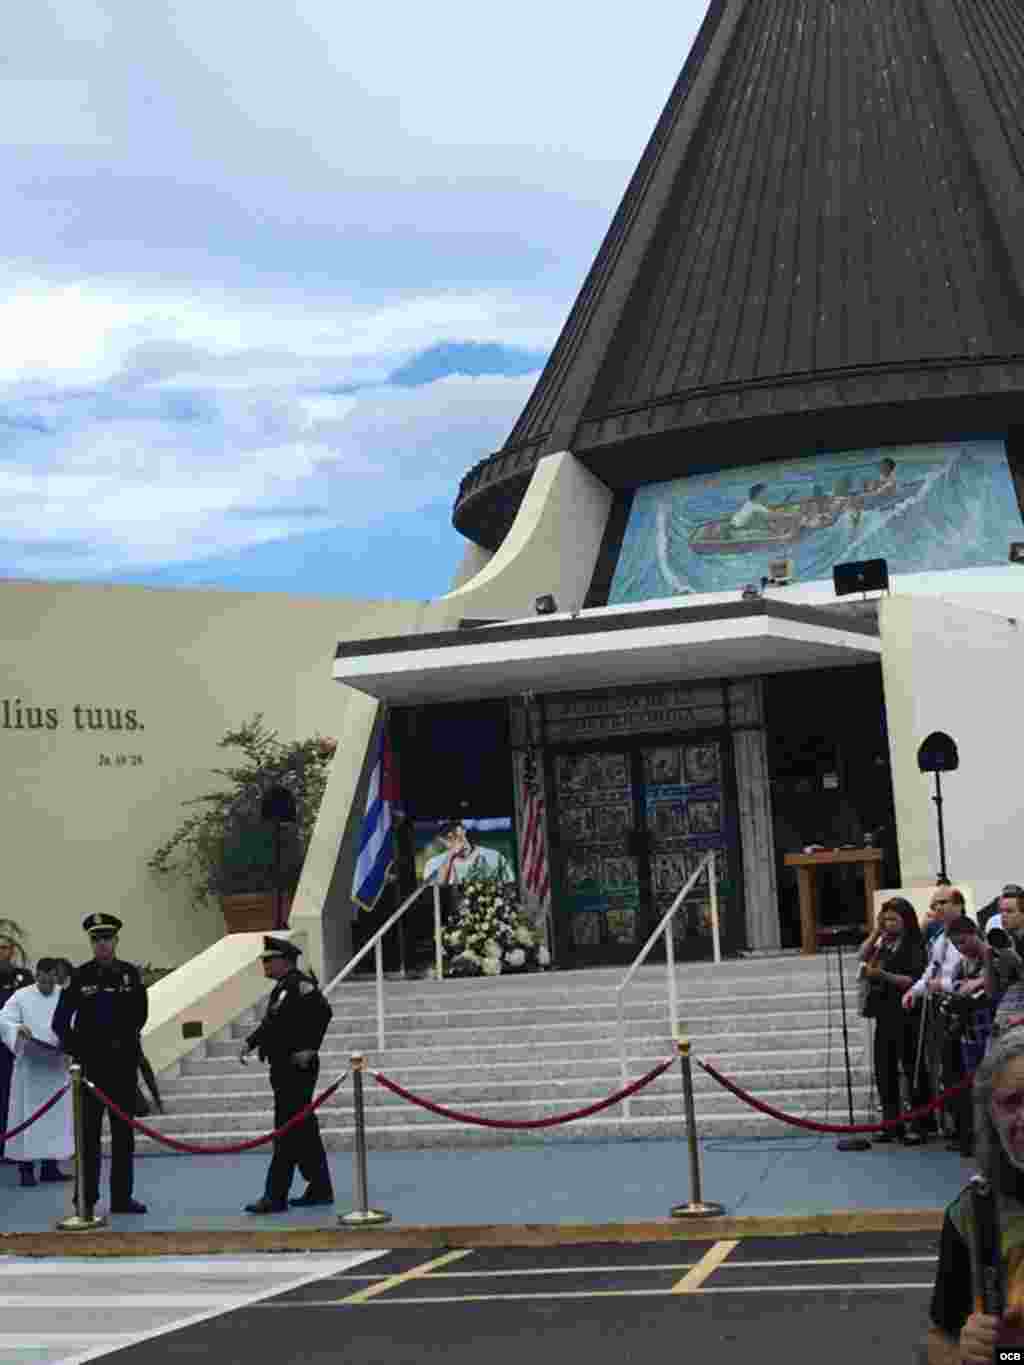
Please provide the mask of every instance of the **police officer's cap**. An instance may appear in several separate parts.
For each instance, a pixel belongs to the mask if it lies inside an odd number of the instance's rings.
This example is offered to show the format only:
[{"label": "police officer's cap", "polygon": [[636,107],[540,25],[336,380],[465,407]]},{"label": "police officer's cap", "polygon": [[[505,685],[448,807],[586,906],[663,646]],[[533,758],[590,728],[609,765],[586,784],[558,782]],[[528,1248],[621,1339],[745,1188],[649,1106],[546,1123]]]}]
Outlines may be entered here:
[{"label": "police officer's cap", "polygon": [[261,956],[263,961],[271,960],[275,958],[282,958],[294,962],[298,959],[301,950],[294,944],[287,940],[268,936],[264,936],[264,949]]},{"label": "police officer's cap", "polygon": [[109,914],[99,912],[89,915],[83,922],[83,929],[92,939],[111,937],[117,934],[123,928],[123,922],[116,916]]}]

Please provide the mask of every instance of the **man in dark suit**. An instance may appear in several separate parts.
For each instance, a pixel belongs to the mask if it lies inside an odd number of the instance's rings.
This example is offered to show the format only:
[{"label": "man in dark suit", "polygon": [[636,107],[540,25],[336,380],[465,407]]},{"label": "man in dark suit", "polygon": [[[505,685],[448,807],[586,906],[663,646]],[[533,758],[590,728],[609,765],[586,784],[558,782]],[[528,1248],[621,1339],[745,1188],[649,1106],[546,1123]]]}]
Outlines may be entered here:
[{"label": "man in dark suit", "polygon": [[[139,968],[115,956],[123,921],[113,915],[95,912],[82,922],[92,944],[93,959],[76,968],[58,1003],[52,1026],[63,1047],[83,1067],[83,1079],[94,1084],[128,1116],[135,1114],[140,1035],[148,1016],[148,996]],[[146,1206],[133,1198],[134,1134],[131,1125],[110,1112],[112,1155],[110,1182],[110,1213],[145,1214]],[[102,1122],[106,1106],[89,1085],[82,1085],[84,1206],[79,1215],[90,1219],[99,1197]]]},{"label": "man in dark suit", "polygon": [[[249,1053],[256,1049],[260,1059],[270,1062],[270,1077],[274,1098],[274,1131],[312,1102],[319,1070],[319,1050],[333,1012],[314,977],[297,969],[299,949],[288,940],[265,936],[262,958],[265,975],[275,982],[263,1021],[241,1046],[240,1061],[245,1065]],[[316,1113],[275,1139],[271,1163],[267,1173],[264,1196],[245,1208],[254,1214],[287,1212],[290,1188],[296,1166],[308,1182],[302,1197],[290,1202],[297,1207],[334,1204],[331,1179]]]}]

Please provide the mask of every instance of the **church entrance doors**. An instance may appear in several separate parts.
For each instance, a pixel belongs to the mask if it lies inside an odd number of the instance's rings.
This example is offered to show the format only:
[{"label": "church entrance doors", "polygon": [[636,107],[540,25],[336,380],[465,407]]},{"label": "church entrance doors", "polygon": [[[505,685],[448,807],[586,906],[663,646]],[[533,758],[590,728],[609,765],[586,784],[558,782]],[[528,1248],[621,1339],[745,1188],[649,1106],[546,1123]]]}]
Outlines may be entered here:
[{"label": "church entrance doors", "polygon": [[[730,893],[738,860],[738,842],[727,796],[731,778],[731,747],[727,733],[622,740],[554,749],[547,755],[553,796],[551,828],[554,917],[558,960],[568,966],[631,963],[706,852],[716,849],[723,943],[735,935],[735,925],[725,922],[739,913],[738,898]],[[676,957],[694,959],[712,956],[709,891],[706,876],[701,876],[673,921]],[[665,958],[660,942],[649,961]]]}]

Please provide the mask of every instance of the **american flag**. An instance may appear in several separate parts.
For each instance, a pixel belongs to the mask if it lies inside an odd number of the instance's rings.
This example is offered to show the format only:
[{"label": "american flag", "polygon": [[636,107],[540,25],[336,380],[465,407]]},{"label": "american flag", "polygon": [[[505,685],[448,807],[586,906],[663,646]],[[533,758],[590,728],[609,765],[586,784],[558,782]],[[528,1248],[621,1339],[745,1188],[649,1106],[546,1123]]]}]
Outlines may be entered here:
[{"label": "american flag", "polygon": [[522,758],[520,793],[519,833],[520,837],[520,859],[524,888],[541,907],[546,907],[549,899],[550,883],[546,849],[544,800],[541,780],[533,751],[528,751]]}]

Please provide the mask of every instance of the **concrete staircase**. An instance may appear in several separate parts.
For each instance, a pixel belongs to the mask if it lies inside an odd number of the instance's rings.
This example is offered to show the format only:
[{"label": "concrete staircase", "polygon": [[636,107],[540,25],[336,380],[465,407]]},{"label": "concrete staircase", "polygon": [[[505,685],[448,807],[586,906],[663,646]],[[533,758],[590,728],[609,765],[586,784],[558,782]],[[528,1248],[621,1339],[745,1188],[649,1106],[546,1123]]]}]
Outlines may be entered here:
[{"label": "concrete staircase", "polygon": [[[621,1088],[614,993],[625,969],[599,969],[483,979],[388,981],[385,986],[385,1051],[377,1049],[375,988],[372,979],[346,980],[330,1000],[335,1014],[321,1052],[320,1089],[346,1069],[351,1052],[364,1052],[370,1067],[436,1103],[489,1118],[541,1118],[587,1106]],[[695,1051],[753,1095],[787,1113],[839,1123],[847,1121],[842,1024],[835,960],[784,955],[677,967],[680,1021]],[[372,1149],[511,1145],[515,1143],[676,1136],[683,1130],[680,1068],[678,1064],[631,1099],[628,1117],[621,1103],[593,1117],[553,1128],[521,1132],[484,1128],[438,1117],[393,1095],[366,1076],[368,1146]],[[198,1048],[160,1081],[168,1113],[148,1121],[169,1135],[203,1144],[237,1142],[270,1130],[272,1109],[267,1070],[253,1060],[246,1069],[238,1063],[239,1041],[255,1026],[256,1010]],[[635,1079],[674,1053],[669,1026],[665,967],[641,968],[625,994],[629,1079]],[[694,1068],[698,1126],[701,1136],[795,1135],[800,1131],[751,1109]],[[856,1120],[864,1121],[871,1088],[865,1029],[856,1012],[855,964],[850,953],[845,970]],[[352,1148],[351,1084],[347,1081],[319,1113],[328,1150]],[[140,1136],[138,1151],[169,1151]]]}]

